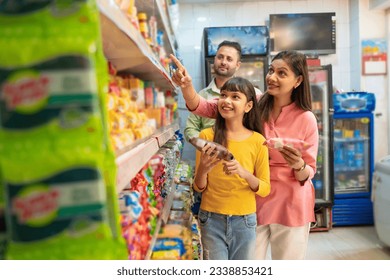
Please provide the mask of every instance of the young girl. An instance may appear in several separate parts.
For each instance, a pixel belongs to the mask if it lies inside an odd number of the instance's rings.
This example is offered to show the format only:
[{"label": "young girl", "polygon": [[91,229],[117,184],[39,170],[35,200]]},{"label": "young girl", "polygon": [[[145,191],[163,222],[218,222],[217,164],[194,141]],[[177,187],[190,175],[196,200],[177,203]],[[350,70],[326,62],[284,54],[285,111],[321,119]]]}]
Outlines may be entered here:
[{"label": "young girl", "polygon": [[255,195],[266,197],[270,191],[268,151],[267,147],[263,145],[265,139],[260,133],[258,114],[255,89],[249,81],[243,78],[236,77],[229,80],[223,85],[218,103],[218,111],[215,126],[201,131],[199,137],[223,145],[233,154],[234,159],[230,161],[218,160],[215,146],[208,144],[203,148],[201,152],[197,151],[196,158],[196,171],[194,183],[194,189],[203,194],[198,217],[200,224],[202,241],[204,253],[204,259],[227,260],[254,259],[254,251],[256,236],[256,204]]},{"label": "young girl", "polygon": [[[282,259],[287,260],[296,259],[300,260],[305,258],[310,228],[310,223],[315,221],[314,214],[315,197],[313,185],[311,181],[316,171],[316,162],[318,147],[318,131],[316,119],[311,110],[311,99],[310,88],[306,58],[304,54],[294,51],[282,51],[273,58],[266,77],[267,90],[260,100],[259,105],[261,115],[258,120],[264,128],[264,135],[267,139],[272,138],[292,138],[306,142],[310,148],[304,151],[286,146],[279,150],[269,149],[270,160],[271,188],[271,194],[265,198],[257,197],[257,216],[258,220],[256,250],[256,258],[265,260],[268,245],[271,246],[272,259]],[[215,117],[216,106],[215,101],[206,101],[198,96],[192,85],[191,78],[184,67],[175,57],[171,56],[178,67],[172,78],[175,83],[181,87],[188,109],[199,115],[207,117]]]}]

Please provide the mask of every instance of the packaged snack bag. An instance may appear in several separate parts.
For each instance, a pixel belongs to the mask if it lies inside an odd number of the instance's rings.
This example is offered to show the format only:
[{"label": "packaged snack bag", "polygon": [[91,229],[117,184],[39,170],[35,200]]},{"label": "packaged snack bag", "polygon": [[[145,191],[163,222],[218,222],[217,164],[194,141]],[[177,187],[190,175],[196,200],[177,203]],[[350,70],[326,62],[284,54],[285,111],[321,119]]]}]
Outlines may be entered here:
[{"label": "packaged snack bag", "polygon": [[6,259],[127,259],[127,254],[124,241],[120,235],[118,203],[115,188],[116,167],[114,154],[109,143],[106,106],[108,74],[107,65],[102,52],[99,23],[99,14],[94,0],[61,1],[47,0],[43,1],[7,1],[0,5],[0,165],[2,177],[1,188],[5,190],[4,195],[8,243]]},{"label": "packaged snack bag", "polygon": [[304,141],[299,139],[287,138],[268,138],[264,143],[264,145],[266,145],[270,148],[276,149],[280,150],[285,145],[291,147],[292,147],[298,150],[303,151],[311,147],[312,145]]}]

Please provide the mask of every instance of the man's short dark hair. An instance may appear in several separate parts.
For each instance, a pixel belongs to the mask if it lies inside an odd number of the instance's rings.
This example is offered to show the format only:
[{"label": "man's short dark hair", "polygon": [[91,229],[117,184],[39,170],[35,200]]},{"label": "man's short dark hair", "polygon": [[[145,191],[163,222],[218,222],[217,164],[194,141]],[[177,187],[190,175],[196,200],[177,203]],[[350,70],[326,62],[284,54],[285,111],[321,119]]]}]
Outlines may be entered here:
[{"label": "man's short dark hair", "polygon": [[217,50],[219,50],[221,47],[226,46],[234,48],[237,50],[239,56],[239,60],[241,60],[241,45],[237,42],[225,40],[221,42],[218,46]]}]

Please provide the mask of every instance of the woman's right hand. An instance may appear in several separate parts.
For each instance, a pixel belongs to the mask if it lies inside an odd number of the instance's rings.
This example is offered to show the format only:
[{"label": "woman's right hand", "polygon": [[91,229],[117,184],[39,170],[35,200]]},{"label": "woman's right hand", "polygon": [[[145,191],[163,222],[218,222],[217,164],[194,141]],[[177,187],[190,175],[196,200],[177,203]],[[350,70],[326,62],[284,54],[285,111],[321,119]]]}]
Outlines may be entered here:
[{"label": "woman's right hand", "polygon": [[172,77],[171,77],[173,81],[176,85],[181,87],[182,89],[187,87],[192,86],[192,79],[190,75],[188,73],[186,69],[176,57],[172,54],[170,54],[170,57],[171,59],[177,67],[177,69],[173,71]]}]

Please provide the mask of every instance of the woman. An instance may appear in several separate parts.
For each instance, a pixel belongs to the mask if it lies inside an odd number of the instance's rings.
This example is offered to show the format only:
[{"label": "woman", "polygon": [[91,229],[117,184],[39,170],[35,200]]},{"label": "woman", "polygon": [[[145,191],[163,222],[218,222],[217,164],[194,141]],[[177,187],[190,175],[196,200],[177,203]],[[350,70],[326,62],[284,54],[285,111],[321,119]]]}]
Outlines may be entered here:
[{"label": "woman", "polygon": [[[266,77],[267,90],[259,101],[260,116],[259,120],[263,126],[265,139],[279,138],[300,140],[309,147],[306,151],[284,145],[278,149],[269,149],[270,162],[271,194],[264,198],[257,197],[257,217],[256,258],[265,260],[268,245],[271,246],[272,259],[296,259],[300,260],[305,258],[310,228],[310,223],[315,221],[314,212],[315,199],[314,188],[311,181],[316,171],[316,160],[318,148],[318,132],[316,119],[311,110],[311,97],[306,58],[303,54],[295,51],[282,51],[273,58]],[[191,79],[186,70],[175,57],[171,55],[172,59],[178,67],[172,77],[173,81],[181,87],[188,109],[196,114],[207,117],[216,117],[216,100],[207,101],[199,97],[192,85]]]}]

